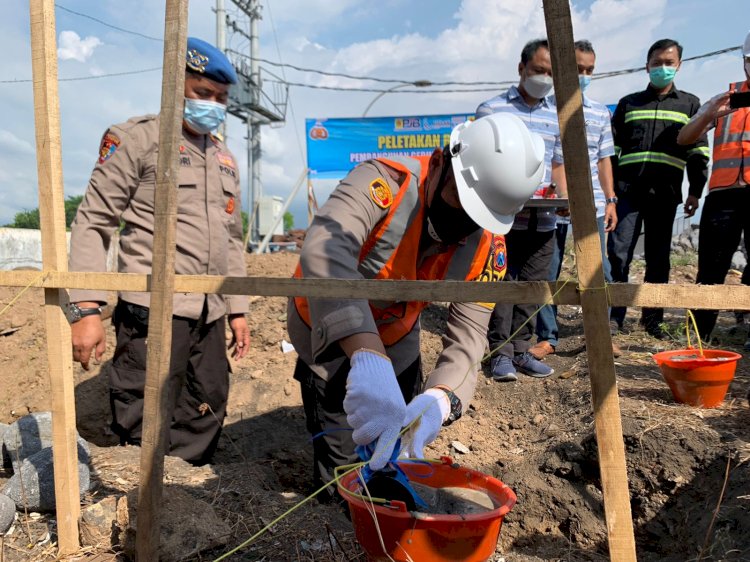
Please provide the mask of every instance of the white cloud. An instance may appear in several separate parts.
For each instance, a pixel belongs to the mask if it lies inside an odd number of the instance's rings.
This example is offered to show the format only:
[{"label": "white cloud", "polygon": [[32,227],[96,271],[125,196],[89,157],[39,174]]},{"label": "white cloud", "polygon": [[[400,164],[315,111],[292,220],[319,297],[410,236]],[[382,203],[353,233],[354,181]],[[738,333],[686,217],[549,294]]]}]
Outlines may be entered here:
[{"label": "white cloud", "polygon": [[94,36],[89,36],[83,39],[75,32],[66,30],[61,32],[59,36],[59,40],[58,57],[62,60],[76,60],[80,62],[84,62],[92,56],[95,48],[103,44],[100,39]]},{"label": "white cloud", "polygon": [[0,152],[7,153],[11,153],[27,155],[35,155],[35,150],[31,143],[18,137],[13,133],[9,131],[0,129]]}]

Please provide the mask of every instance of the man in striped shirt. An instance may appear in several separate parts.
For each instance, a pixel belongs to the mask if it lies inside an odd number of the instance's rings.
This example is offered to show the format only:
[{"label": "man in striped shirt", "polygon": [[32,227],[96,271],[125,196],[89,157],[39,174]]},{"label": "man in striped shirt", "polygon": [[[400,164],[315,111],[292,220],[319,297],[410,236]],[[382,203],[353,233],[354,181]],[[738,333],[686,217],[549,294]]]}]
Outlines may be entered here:
[{"label": "man in striped shirt", "polygon": [[[518,85],[479,105],[476,112],[476,118],[499,112],[509,112],[518,116],[526,125],[529,130],[540,135],[545,142],[545,177],[538,194],[551,182],[563,183],[564,169],[562,164],[560,134],[556,108],[549,95],[552,88],[552,69],[548,43],[544,38],[528,42],[524,47],[518,67],[520,80]],[[518,372],[535,377],[545,377],[554,373],[553,369],[536,359],[529,351],[535,327],[535,320],[532,316],[538,307],[533,304],[497,304],[492,314],[488,335],[490,350],[493,356],[491,362],[492,377],[497,381],[516,381]],[[556,217],[554,209],[530,208],[517,214],[512,229],[505,235],[508,260],[506,279],[517,281],[547,280],[553,252]]]},{"label": "man in striped shirt", "polygon": [[[682,46],[674,40],[662,39],[653,44],[648,51],[646,68],[650,81],[646,90],[627,95],[619,101],[613,117],[612,126],[618,161],[615,169],[618,225],[608,238],[608,253],[613,281],[627,282],[634,250],[643,225],[645,229],[644,247],[646,266],[644,281],[648,283],[667,283],[669,279],[672,230],[677,207],[682,201],[682,185],[685,168],[689,184],[689,193],[684,205],[685,217],[693,216],[698,207],[698,200],[706,182],[709,151],[705,134],[692,144],[681,146],[676,141],[680,130],[700,108],[697,96],[678,90],[672,83],[681,63]],[[643,308],[640,322],[649,334],[660,339],[667,337],[662,328],[663,308]],[[625,307],[613,307],[610,316],[612,331],[622,330],[626,311]]]},{"label": "man in striped shirt", "polygon": [[[609,264],[606,254],[606,233],[613,231],[617,223],[616,205],[617,201],[614,191],[611,157],[615,154],[610,122],[611,116],[606,106],[589,98],[585,93],[595,69],[595,52],[591,43],[585,39],[575,42],[575,49],[584,114],[591,176],[602,253],[604,273],[607,283],[612,281]],[[556,319],[557,307],[553,305],[545,305],[539,312],[536,331],[538,342],[529,350],[538,360],[555,351],[558,343],[558,327]],[[560,275],[566,240],[570,223],[568,216],[558,216],[555,238],[555,249],[549,271],[550,281],[556,281]],[[621,351],[613,343],[613,353],[617,356]],[[555,153],[556,159],[562,161],[562,150]],[[568,215],[567,211],[561,214]]]}]

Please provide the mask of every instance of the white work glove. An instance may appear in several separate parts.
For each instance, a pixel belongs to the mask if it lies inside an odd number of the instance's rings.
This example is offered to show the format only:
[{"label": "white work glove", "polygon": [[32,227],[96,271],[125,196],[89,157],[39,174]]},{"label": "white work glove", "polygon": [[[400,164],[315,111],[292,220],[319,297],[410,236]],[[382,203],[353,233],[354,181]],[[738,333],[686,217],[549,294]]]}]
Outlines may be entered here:
[{"label": "white work glove", "polygon": [[431,388],[417,396],[407,405],[404,426],[410,428],[404,436],[404,446],[402,454],[406,452],[406,456],[414,458],[424,458],[424,447],[435,440],[443,423],[447,419],[450,412],[450,401],[447,394],[438,388]]},{"label": "white work glove", "polygon": [[349,425],[353,428],[352,440],[359,445],[367,445],[378,440],[368,466],[373,470],[380,470],[389,462],[400,433],[406,410],[406,405],[391,362],[387,357],[372,351],[360,350],[351,355],[351,368],[347,377],[346,393],[343,403]]}]

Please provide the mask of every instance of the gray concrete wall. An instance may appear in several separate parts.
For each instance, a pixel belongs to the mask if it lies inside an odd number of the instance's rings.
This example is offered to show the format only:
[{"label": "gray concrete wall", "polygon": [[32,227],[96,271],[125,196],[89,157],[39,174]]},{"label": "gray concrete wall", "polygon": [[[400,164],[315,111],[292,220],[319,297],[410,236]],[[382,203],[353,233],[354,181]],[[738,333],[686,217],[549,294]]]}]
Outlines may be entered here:
[{"label": "gray concrete wall", "polygon": [[[40,230],[9,228],[0,228],[0,270],[29,269],[42,270],[42,257],[41,234]],[[107,261],[108,271],[115,271],[117,262],[118,235],[114,235]],[[66,233],[68,248],[70,244],[70,232]]]}]

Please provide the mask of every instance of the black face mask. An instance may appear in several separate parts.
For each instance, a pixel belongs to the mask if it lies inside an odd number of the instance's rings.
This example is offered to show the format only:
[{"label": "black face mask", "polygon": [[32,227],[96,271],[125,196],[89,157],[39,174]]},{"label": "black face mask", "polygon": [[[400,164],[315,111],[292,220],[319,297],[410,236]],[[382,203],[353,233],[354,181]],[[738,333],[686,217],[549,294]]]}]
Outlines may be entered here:
[{"label": "black face mask", "polygon": [[433,239],[436,235],[442,243],[448,245],[457,243],[480,228],[466,213],[462,208],[455,208],[449,205],[442,197],[442,193],[450,166],[449,159],[444,165],[438,185],[430,206],[427,210],[428,230]]}]

